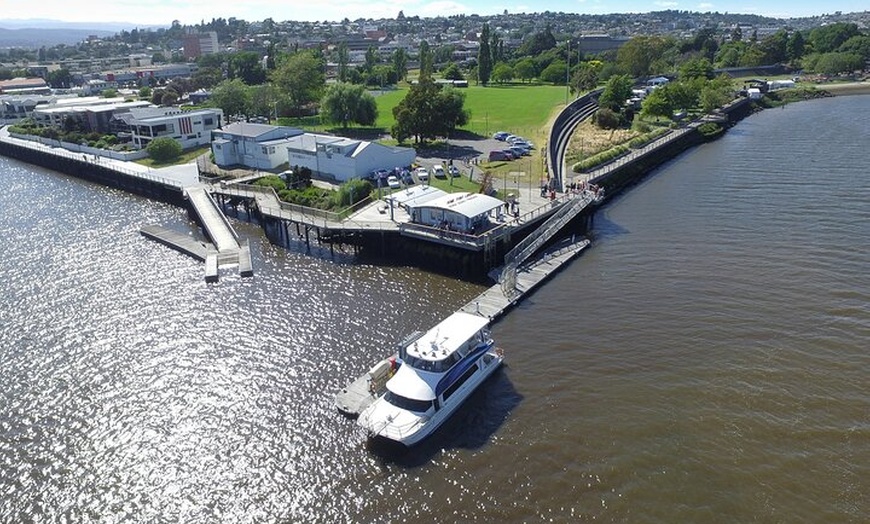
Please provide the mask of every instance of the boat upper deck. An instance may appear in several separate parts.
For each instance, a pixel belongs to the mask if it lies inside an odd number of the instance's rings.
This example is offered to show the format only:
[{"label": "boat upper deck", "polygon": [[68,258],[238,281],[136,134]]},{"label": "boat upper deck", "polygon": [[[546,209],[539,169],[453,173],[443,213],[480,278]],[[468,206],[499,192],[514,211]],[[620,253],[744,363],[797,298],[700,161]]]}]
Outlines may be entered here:
[{"label": "boat upper deck", "polygon": [[464,347],[470,342],[476,344],[476,335],[489,324],[489,319],[480,316],[458,311],[443,320],[406,348],[404,358],[411,357],[431,362],[443,360]]}]

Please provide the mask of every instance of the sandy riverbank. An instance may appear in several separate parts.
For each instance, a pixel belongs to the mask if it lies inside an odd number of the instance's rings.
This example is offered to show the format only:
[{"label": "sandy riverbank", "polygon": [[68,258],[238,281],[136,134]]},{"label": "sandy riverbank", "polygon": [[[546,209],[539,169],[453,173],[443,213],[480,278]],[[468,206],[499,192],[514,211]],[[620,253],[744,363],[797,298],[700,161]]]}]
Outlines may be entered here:
[{"label": "sandy riverbank", "polygon": [[836,96],[855,95],[870,94],[870,82],[866,81],[862,82],[839,83],[821,84],[814,84],[818,88],[827,91]]}]

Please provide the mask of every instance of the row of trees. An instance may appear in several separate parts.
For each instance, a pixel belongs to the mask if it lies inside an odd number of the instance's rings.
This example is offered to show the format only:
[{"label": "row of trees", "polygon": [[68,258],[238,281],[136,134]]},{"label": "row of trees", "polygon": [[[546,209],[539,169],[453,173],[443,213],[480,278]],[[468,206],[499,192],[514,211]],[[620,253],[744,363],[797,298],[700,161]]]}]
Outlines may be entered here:
[{"label": "row of trees", "polygon": [[[813,72],[832,74],[861,69],[864,61],[870,60],[870,35],[862,33],[855,24],[838,23],[816,28],[807,32],[781,30],[762,39],[753,34],[747,38],[738,28],[734,30],[726,42],[710,28],[700,30],[694,38],[682,41],[666,36],[640,36],[633,38],[620,48],[616,56],[615,65],[619,72],[637,77],[674,73],[681,63],[689,59],[699,57],[707,58],[715,68],[748,67],[784,63]],[[832,54],[844,56],[834,58]],[[819,58],[826,55],[825,60]]]}]

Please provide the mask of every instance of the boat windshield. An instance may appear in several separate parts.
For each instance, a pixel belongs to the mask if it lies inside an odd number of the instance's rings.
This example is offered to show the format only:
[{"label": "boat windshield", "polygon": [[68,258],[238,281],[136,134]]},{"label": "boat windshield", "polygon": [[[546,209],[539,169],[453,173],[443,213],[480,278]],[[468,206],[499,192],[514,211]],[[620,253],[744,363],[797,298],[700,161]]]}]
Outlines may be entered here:
[{"label": "boat windshield", "polygon": [[413,368],[424,371],[433,372],[444,372],[448,370],[457,362],[463,357],[459,352],[453,352],[445,358],[440,360],[428,360],[410,355],[405,352],[403,362]]},{"label": "boat windshield", "polygon": [[385,394],[384,399],[391,404],[399,408],[418,413],[424,413],[429,410],[432,405],[432,401],[425,401],[410,399],[394,393],[388,390]]}]

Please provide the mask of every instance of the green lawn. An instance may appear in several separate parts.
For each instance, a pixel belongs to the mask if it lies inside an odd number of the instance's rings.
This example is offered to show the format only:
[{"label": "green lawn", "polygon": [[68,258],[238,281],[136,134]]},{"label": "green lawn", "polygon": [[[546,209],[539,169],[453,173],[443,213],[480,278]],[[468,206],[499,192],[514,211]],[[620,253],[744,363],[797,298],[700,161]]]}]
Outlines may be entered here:
[{"label": "green lawn", "polygon": [[[503,130],[531,137],[538,135],[557,107],[565,104],[565,87],[545,85],[510,84],[503,86],[492,85],[487,87],[473,85],[460,90],[466,94],[465,107],[471,114],[469,124],[461,128],[476,134],[487,136],[497,131]],[[404,98],[408,88],[402,88],[376,97],[379,115],[376,126],[388,131],[394,123],[392,109]]]},{"label": "green lawn", "polygon": [[172,165],[179,165],[188,163],[194,160],[201,155],[210,152],[211,148],[210,145],[204,145],[196,148],[185,150],[177,159],[167,163],[157,163],[149,157],[134,161],[137,163],[154,168],[166,167]]}]

